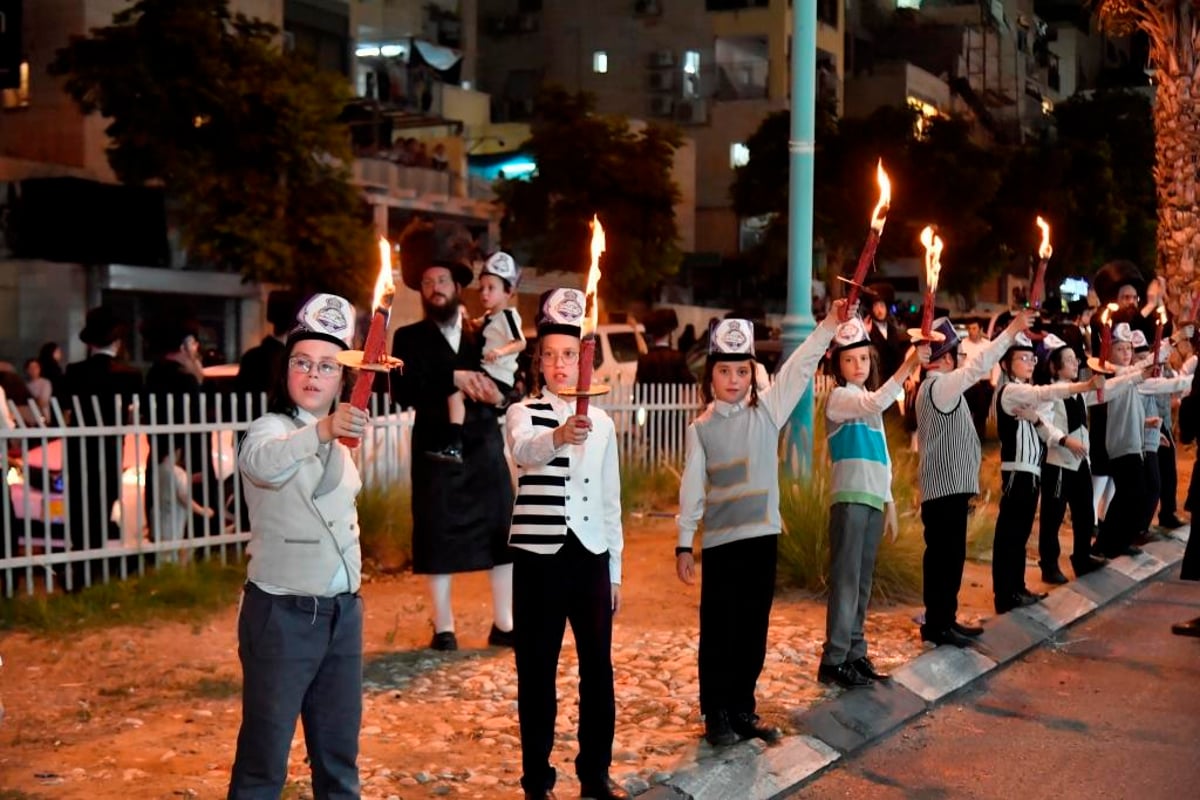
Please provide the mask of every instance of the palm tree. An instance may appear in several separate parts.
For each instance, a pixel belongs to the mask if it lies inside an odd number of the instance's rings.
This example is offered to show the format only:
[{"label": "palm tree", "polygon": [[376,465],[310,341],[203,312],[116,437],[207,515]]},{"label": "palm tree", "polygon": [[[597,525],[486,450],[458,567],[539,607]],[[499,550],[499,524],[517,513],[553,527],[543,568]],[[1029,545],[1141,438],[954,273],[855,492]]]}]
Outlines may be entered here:
[{"label": "palm tree", "polygon": [[1156,138],[1155,178],[1158,210],[1157,252],[1158,256],[1157,273],[1166,277],[1175,304],[1190,297],[1200,281],[1195,271],[1197,256],[1200,252],[1200,219],[1196,211],[1198,174],[1197,158],[1200,154],[1200,53],[1200,8],[1188,0],[1094,0],[1094,6],[1105,29],[1117,34],[1126,34],[1139,29],[1148,36],[1156,90],[1153,115]]}]

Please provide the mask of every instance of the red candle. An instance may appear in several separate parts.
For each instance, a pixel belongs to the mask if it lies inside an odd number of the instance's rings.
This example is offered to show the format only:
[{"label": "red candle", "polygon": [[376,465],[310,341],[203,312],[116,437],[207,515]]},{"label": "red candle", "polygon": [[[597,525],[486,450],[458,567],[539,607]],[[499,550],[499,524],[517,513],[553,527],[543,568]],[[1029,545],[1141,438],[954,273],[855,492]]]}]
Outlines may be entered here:
[{"label": "red candle", "polygon": [[575,414],[580,415],[587,415],[589,406],[589,397],[587,393],[590,389],[593,367],[595,344],[595,337],[593,333],[582,338],[581,342],[577,383],[577,393]]},{"label": "red candle", "polygon": [[1161,366],[1159,358],[1159,351],[1162,340],[1162,334],[1166,319],[1166,313],[1165,308],[1161,307],[1158,310],[1152,349],[1153,376],[1161,376]]},{"label": "red candle", "polygon": [[[390,309],[394,294],[391,265],[391,247],[388,241],[381,237],[379,242],[380,268],[375,288],[373,305],[375,309],[364,345],[361,364],[365,367],[382,363],[386,361],[386,334]],[[350,403],[357,408],[366,410],[375,380],[375,373],[369,369],[360,369],[352,389]],[[361,440],[353,437],[339,437],[340,442],[350,448],[357,447]]]},{"label": "red candle", "polygon": [[944,244],[940,237],[934,234],[933,226],[926,226],[920,234],[920,240],[925,249],[926,292],[924,299],[922,321],[920,332],[921,337],[926,341],[931,341],[933,316],[935,305],[935,298],[941,266],[940,257]]},{"label": "red candle", "polygon": [[856,267],[847,301],[841,313],[841,320],[846,321],[849,317],[851,310],[858,299],[859,292],[874,258],[881,236],[890,204],[890,180],[880,161],[877,166],[877,179],[880,189],[880,198],[873,212],[870,230]]},{"label": "red candle", "polygon": [[1036,223],[1042,232],[1042,240],[1039,249],[1039,263],[1035,273],[1029,296],[1030,308],[1039,309],[1044,295],[1045,274],[1049,259],[1053,252],[1049,241],[1050,233],[1050,227],[1041,216],[1037,216]]}]

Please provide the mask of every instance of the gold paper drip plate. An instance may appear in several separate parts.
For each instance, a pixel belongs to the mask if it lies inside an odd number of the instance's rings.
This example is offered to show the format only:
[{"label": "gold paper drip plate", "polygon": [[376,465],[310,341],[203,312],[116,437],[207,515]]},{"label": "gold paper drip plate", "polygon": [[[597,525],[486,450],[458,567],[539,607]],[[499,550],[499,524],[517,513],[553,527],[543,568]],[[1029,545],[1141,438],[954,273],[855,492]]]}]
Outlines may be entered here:
[{"label": "gold paper drip plate", "polygon": [[911,341],[915,343],[921,343],[925,342],[932,343],[939,343],[945,341],[945,335],[936,331],[932,331],[928,334],[924,334],[920,328],[910,328],[907,331]]},{"label": "gold paper drip plate", "polygon": [[346,350],[337,354],[336,360],[345,367],[378,372],[388,372],[394,369],[403,369],[403,360],[390,356],[384,356],[382,361],[373,363],[363,363],[364,351],[360,350]]},{"label": "gold paper drip plate", "polygon": [[1092,356],[1087,359],[1087,365],[1093,374],[1099,374],[1109,376],[1116,375],[1117,367],[1110,362],[1102,362],[1098,357]]},{"label": "gold paper drip plate", "polygon": [[561,389],[556,393],[561,397],[567,398],[592,397],[608,394],[611,390],[611,386],[606,384],[592,384],[587,389],[583,390],[574,387]]}]

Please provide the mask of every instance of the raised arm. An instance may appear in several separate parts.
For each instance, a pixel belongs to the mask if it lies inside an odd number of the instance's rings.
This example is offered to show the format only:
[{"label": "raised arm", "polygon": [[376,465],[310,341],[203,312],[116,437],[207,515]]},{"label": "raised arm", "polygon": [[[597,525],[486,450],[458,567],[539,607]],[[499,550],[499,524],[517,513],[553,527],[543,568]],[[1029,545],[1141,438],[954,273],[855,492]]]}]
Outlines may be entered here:
[{"label": "raised arm", "polygon": [[839,300],[809,337],[791,354],[778,371],[773,386],[760,397],[760,403],[778,427],[783,426],[808,387],[816,368],[836,333],[840,311],[844,306],[845,300]]},{"label": "raised arm", "polygon": [[910,348],[905,360],[895,374],[876,391],[866,392],[835,391],[830,394],[826,403],[826,415],[829,420],[835,422],[844,422],[882,413],[901,397],[905,380],[920,365],[915,348]]}]

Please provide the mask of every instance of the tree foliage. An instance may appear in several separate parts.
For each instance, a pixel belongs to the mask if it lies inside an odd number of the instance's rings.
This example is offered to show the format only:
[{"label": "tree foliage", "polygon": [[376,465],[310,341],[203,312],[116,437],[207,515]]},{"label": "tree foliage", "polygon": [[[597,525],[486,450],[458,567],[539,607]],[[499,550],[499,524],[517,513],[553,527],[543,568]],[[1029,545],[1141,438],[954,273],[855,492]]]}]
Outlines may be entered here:
[{"label": "tree foliage", "polygon": [[342,76],[324,73],[279,47],[279,29],[268,23],[230,12],[228,0],[141,0],[114,15],[112,25],[95,29],[60,50],[49,71],[65,78],[65,89],[85,113],[99,113],[108,120],[108,160],[121,182],[164,186],[191,262],[240,272],[248,279],[289,284],[303,290],[329,290],[360,300],[371,290],[373,269],[370,223],[363,200],[349,181],[349,135],[337,120],[349,92]]},{"label": "tree foliage", "polygon": [[589,221],[597,214],[607,235],[607,250],[602,262],[601,293],[609,299],[623,301],[642,296],[676,271],[681,258],[673,209],[681,195],[672,178],[673,157],[682,140],[676,129],[650,125],[635,133],[624,118],[596,115],[592,96],[551,87],[542,91],[536,103],[530,138],[522,147],[538,166],[530,178],[500,179],[496,190],[503,208],[502,235],[505,247],[514,251],[521,261],[549,269],[586,270],[588,262]]},{"label": "tree foliage", "polygon": [[[881,159],[892,182],[892,202],[879,252],[879,258],[913,257],[923,252],[916,235],[927,224],[936,224],[946,244],[940,283],[943,290],[968,295],[997,271],[1030,269],[1039,238],[1033,217],[1041,213],[1054,226],[1052,277],[1087,273],[1111,258],[1142,258],[1154,248],[1154,194],[1149,178],[1154,152],[1148,104],[1139,95],[1112,93],[1062,104],[1056,114],[1058,137],[1016,148],[985,148],[973,141],[967,123],[952,119],[933,119],[918,130],[915,111],[883,107],[866,119],[836,119],[828,112],[818,117],[814,197],[814,238],[824,248],[831,273],[849,275],[863,244],[878,193],[874,175],[876,162]],[[771,220],[760,248],[749,256],[769,281],[785,281],[788,189],[788,111],[769,116],[747,143],[751,161],[737,171],[733,191],[734,210],[741,216],[767,215]]]}]

